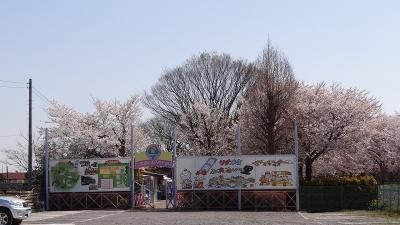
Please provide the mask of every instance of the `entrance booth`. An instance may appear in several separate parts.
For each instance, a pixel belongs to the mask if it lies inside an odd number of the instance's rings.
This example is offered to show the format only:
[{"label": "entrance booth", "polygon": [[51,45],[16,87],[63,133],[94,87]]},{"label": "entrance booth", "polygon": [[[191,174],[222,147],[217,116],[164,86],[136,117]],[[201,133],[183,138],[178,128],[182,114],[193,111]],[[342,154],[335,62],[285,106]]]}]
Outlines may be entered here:
[{"label": "entrance booth", "polygon": [[[165,208],[171,207],[169,203],[172,196],[166,193],[171,191],[166,187],[172,182],[172,178],[168,177],[168,175],[172,175],[173,163],[172,156],[172,152],[162,151],[158,145],[152,144],[147,147],[145,151],[141,152],[136,152],[134,155],[134,165],[135,169],[142,169],[141,172],[143,175],[144,181],[141,185],[140,192],[135,194],[136,196],[140,196],[143,200],[139,202],[140,204],[135,206],[149,206],[153,208]],[[145,170],[150,167],[155,168],[169,168],[169,172],[165,174],[152,172]],[[161,201],[165,201],[163,205]]]}]

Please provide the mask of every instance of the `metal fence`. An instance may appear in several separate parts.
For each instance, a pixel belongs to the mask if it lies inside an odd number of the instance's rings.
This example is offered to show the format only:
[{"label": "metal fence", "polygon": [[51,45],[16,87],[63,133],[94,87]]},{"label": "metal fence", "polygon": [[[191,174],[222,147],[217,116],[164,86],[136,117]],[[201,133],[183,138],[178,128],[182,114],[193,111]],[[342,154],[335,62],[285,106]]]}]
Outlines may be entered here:
[{"label": "metal fence", "polygon": [[3,191],[14,190],[12,191],[19,190],[28,190],[28,184],[26,183],[10,183],[6,182],[8,183],[0,183],[0,190]]},{"label": "metal fence", "polygon": [[300,186],[300,209],[307,211],[336,211],[346,209],[370,209],[371,203],[378,200],[378,187],[375,185],[344,185],[340,186]]},{"label": "metal fence", "polygon": [[397,212],[400,212],[400,183],[395,183],[397,184],[387,184],[379,185],[378,191],[379,199],[377,207],[382,210]]}]

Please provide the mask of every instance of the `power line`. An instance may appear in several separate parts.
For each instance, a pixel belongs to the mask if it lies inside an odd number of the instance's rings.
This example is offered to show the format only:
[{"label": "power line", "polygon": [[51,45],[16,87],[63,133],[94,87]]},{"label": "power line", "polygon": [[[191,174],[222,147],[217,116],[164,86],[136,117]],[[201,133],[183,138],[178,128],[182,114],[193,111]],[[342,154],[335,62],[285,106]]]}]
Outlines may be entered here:
[{"label": "power line", "polygon": [[11,86],[1,85],[0,88],[26,88],[28,87],[15,86]]},{"label": "power line", "polygon": [[37,96],[42,100],[46,102],[51,104],[52,103],[51,100],[50,100],[43,94],[37,89],[34,87],[33,86],[33,90],[36,95]]},{"label": "power line", "polygon": [[1,138],[14,137],[19,136],[19,135],[14,134],[12,135],[0,135],[0,139]]},{"label": "power line", "polygon": [[0,82],[9,83],[22,84],[26,84],[26,82],[20,82],[14,81],[0,80]]}]

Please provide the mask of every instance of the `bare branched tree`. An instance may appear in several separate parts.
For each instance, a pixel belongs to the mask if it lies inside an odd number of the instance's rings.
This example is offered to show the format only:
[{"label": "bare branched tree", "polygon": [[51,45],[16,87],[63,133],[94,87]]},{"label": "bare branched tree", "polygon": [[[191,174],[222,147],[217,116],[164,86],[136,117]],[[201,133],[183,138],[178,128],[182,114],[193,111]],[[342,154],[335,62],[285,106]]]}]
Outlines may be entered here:
[{"label": "bare branched tree", "polygon": [[161,148],[167,151],[172,152],[173,148],[173,135],[172,133],[175,125],[173,124],[168,120],[164,119],[160,117],[155,117],[147,121],[142,125],[151,142],[157,144],[161,146]]},{"label": "bare branched tree", "polygon": [[[5,160],[0,160],[0,162],[5,164],[7,165],[11,164],[16,166],[19,169],[26,171],[28,170],[28,138],[21,134],[21,137],[27,142],[19,142],[18,140],[16,148],[10,149],[5,149],[4,151],[6,155],[7,159]],[[33,143],[33,148],[34,152],[33,157],[33,166],[36,167],[39,165],[41,159],[39,154],[38,156],[38,149],[40,148],[41,140],[41,136],[39,135],[35,140]]]},{"label": "bare branched tree", "polygon": [[244,104],[242,109],[241,120],[243,127],[243,151],[249,153],[273,154],[284,151],[290,150],[289,144],[291,141],[291,135],[290,131],[292,127],[293,116],[289,113],[293,104],[295,94],[298,87],[298,83],[295,78],[292,68],[288,60],[281,51],[275,48],[268,41],[268,44],[256,61],[252,85],[246,95]]},{"label": "bare branched tree", "polygon": [[[195,136],[199,134],[198,130],[208,127],[209,121],[207,120],[208,116],[199,117],[200,114],[194,112],[199,104],[205,106],[211,110],[217,111],[220,116],[217,120],[223,122],[218,129],[224,129],[232,125],[237,113],[239,98],[245,90],[250,79],[250,70],[245,61],[239,60],[234,60],[228,54],[203,53],[189,59],[183,64],[173,69],[167,70],[153,87],[150,92],[145,94],[145,98],[144,105],[152,111],[154,115],[162,117],[174,123],[179,124],[182,134],[184,134],[189,146],[197,146],[205,151],[200,154],[210,154],[217,146],[214,144],[208,145],[214,137],[217,131],[209,132],[200,132],[206,136],[202,138]],[[210,141],[198,142],[205,139]]]}]

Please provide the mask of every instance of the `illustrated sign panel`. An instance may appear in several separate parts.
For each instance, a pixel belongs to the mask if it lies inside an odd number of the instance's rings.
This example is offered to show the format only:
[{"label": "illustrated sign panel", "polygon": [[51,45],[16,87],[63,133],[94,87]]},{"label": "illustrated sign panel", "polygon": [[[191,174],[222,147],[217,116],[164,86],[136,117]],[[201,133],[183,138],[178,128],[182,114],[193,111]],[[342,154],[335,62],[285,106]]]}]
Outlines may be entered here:
[{"label": "illustrated sign panel", "polygon": [[96,192],[119,191],[130,191],[130,159],[74,159],[72,160],[49,160],[50,192]]},{"label": "illustrated sign panel", "polygon": [[177,159],[177,190],[188,190],[197,189],[201,190],[208,189],[216,190],[223,189],[296,189],[296,180],[295,155],[282,155],[266,156],[243,155],[239,156],[226,156],[186,157]]},{"label": "illustrated sign panel", "polygon": [[172,154],[171,152],[163,151],[160,149],[158,145],[152,144],[154,145],[149,145],[144,152],[139,152],[135,153],[135,168],[150,167],[161,167],[172,168]]}]

